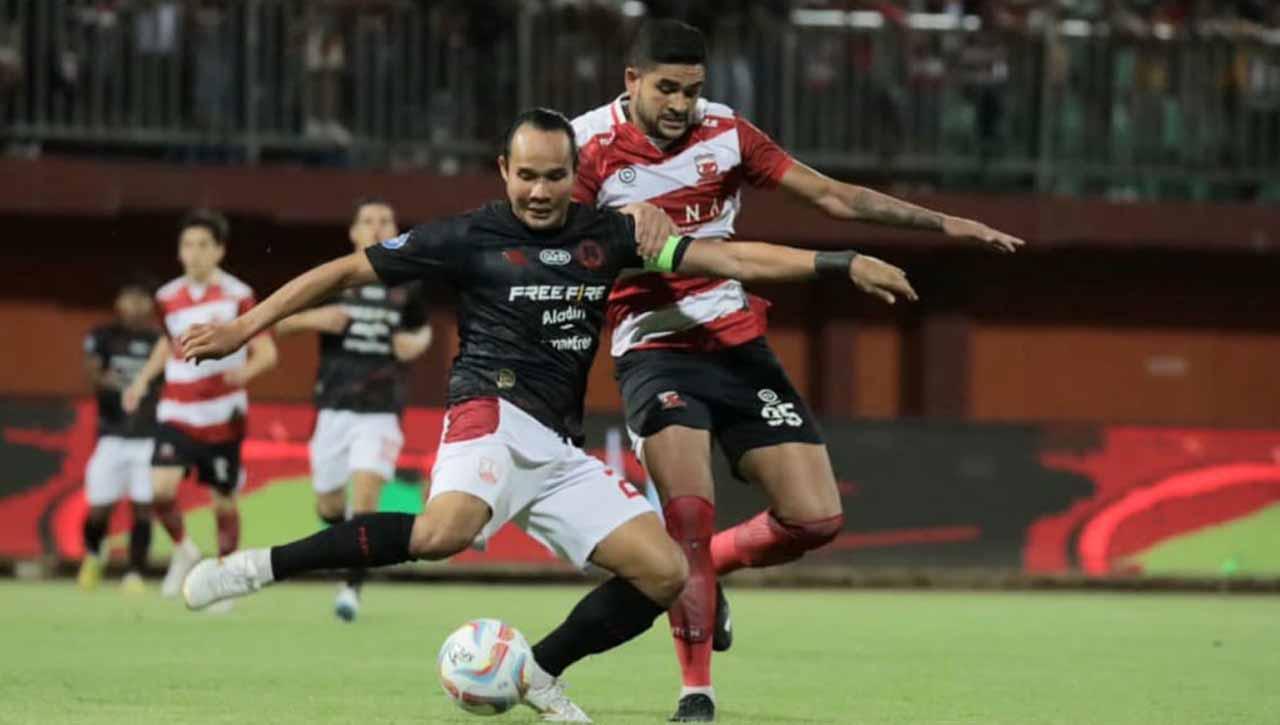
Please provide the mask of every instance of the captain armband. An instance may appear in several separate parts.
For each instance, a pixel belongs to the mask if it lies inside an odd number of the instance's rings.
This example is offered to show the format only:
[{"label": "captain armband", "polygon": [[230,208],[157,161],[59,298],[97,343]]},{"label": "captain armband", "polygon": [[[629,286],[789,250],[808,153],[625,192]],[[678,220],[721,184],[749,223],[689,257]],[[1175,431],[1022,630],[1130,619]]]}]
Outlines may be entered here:
[{"label": "captain armband", "polygon": [[645,269],[649,271],[668,273],[674,272],[680,265],[689,246],[693,242],[693,237],[672,235],[668,237],[664,245],[657,256],[645,261]]}]

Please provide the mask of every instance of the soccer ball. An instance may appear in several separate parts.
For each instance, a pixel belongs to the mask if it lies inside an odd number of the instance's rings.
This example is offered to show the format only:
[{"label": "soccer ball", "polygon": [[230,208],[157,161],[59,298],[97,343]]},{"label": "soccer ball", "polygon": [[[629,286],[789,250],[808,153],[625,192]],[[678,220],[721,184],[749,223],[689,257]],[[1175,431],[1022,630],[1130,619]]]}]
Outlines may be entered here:
[{"label": "soccer ball", "polygon": [[470,713],[480,715],[495,715],[507,711],[520,702],[528,686],[527,671],[533,652],[522,634],[512,627],[496,619],[477,619],[467,623],[451,634],[444,642],[437,657],[441,686],[457,706]]}]

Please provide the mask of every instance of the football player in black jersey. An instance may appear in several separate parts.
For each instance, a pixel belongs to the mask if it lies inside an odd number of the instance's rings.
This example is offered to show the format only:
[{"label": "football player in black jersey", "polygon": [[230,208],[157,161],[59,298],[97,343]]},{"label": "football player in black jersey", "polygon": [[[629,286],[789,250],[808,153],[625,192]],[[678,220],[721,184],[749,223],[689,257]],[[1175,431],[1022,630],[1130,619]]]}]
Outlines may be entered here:
[{"label": "football player in black jersey", "polygon": [[469,213],[425,224],[368,250],[322,265],[292,280],[252,310],[228,324],[194,326],[182,339],[185,353],[196,360],[221,358],[276,321],[323,301],[339,289],[380,281],[391,286],[415,279],[453,285],[459,296],[460,351],[450,372],[448,412],[428,500],[421,514],[379,513],[358,517],[293,543],[202,561],[183,582],[184,600],[192,610],[250,593],[303,572],[354,566],[383,566],[415,559],[443,560],[474,544],[481,545],[503,524],[511,520],[565,559],[581,567],[589,562],[617,575],[589,592],[562,624],[534,645],[525,702],[551,721],[590,722],[564,693],[560,673],[583,657],[613,648],[647,630],[685,588],[687,560],[641,492],[579,448],[586,380],[598,344],[608,289],[622,271],[642,268],[762,282],[810,279],[823,274],[852,280],[860,289],[888,299],[916,297],[900,268],[851,252],[813,252],[759,243],[671,238],[653,260],[639,257],[633,221],[619,212],[570,203],[577,158],[572,127],[560,113],[536,108],[513,122],[499,163],[508,198]]},{"label": "football player in black jersey", "polygon": [[[399,421],[407,398],[408,364],[427,350],[432,336],[418,282],[392,288],[377,283],[343,290],[331,303],[293,315],[275,325],[278,336],[304,331],[319,332],[320,358],[314,400],[318,413],[310,447],[310,462],[318,516],[328,525],[340,523],[351,515],[376,512],[382,485],[393,476],[404,438]],[[362,199],[356,203],[348,236],[357,253],[399,235],[393,207],[379,199]],[[336,616],[352,622],[358,613],[363,569],[350,569],[334,603]],[[352,489],[349,507],[346,492],[348,479]]]},{"label": "football player in black jersey", "polygon": [[129,285],[120,289],[115,301],[116,318],[113,322],[93,329],[84,340],[86,374],[95,392],[97,407],[97,442],[85,472],[86,497],[90,507],[83,526],[85,553],[78,576],[80,586],[87,589],[95,588],[101,579],[102,546],[114,504],[126,495],[132,503],[133,526],[130,532],[128,566],[123,582],[126,591],[136,593],[143,589],[142,575],[150,546],[152,488],[150,478],[150,463],[153,451],[157,386],[153,386],[141,405],[131,415],[122,409],[121,394],[145,364],[159,336],[154,326],[153,302],[150,293],[141,286]]}]

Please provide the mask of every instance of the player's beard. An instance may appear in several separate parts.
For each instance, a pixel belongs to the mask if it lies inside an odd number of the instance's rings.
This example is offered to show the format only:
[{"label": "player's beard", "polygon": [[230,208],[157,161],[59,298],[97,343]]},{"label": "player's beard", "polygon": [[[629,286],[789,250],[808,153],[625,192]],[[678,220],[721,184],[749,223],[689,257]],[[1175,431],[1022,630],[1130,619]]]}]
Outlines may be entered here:
[{"label": "player's beard", "polygon": [[[652,114],[641,104],[635,108],[636,115],[639,120],[646,135],[654,139],[658,139],[668,142],[675,141],[684,135],[688,129],[689,113],[681,117],[671,114]],[[680,129],[676,131],[666,129],[660,122],[665,117],[680,124]]]}]

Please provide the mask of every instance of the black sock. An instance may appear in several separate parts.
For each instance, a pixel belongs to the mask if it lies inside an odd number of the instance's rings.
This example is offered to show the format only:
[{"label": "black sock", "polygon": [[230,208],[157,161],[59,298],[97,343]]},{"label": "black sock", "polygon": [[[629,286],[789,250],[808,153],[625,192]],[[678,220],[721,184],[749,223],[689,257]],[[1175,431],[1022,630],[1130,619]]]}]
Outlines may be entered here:
[{"label": "black sock", "polygon": [[82,531],[86,553],[95,556],[100,555],[108,524],[108,519],[104,517],[100,519],[90,515],[85,518]]},{"label": "black sock", "polygon": [[321,531],[309,537],[285,545],[273,547],[270,552],[273,577],[277,582],[297,574],[316,570],[384,566],[410,560],[409,547],[415,515],[400,513],[375,513],[360,516]]},{"label": "black sock", "polygon": [[360,589],[366,577],[367,570],[363,568],[350,568],[345,578],[345,583],[350,587],[357,590]]},{"label": "black sock", "polygon": [[152,536],[152,520],[148,518],[135,518],[130,534],[129,543],[129,570],[140,574],[145,570]]},{"label": "black sock", "polygon": [[[366,570],[363,568],[353,568],[349,569],[345,577],[345,583],[350,587],[357,590],[361,587],[366,575]],[[331,527],[342,524],[347,520],[345,514],[339,514],[333,517],[320,516],[321,520],[327,527]]]},{"label": "black sock", "polygon": [[666,608],[656,603],[627,580],[615,577],[595,588],[575,606],[565,621],[533,647],[534,659],[545,671],[557,677],[569,666],[589,655],[603,652],[620,645],[648,630],[654,621]]}]

